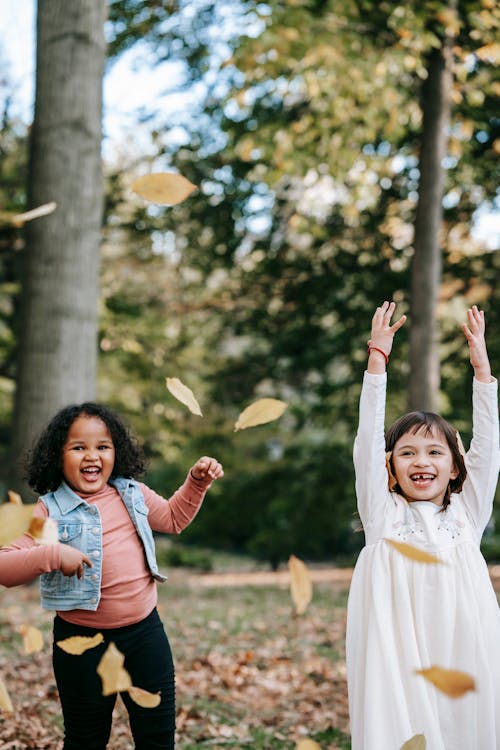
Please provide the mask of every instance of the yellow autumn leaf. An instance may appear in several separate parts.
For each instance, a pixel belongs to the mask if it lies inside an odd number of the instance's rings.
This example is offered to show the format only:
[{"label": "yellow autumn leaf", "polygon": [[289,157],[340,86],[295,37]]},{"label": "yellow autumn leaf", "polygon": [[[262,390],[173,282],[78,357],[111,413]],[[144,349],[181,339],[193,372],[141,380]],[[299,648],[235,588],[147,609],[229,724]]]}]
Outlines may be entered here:
[{"label": "yellow autumn leaf", "polygon": [[166,386],[169,391],[175,398],[188,407],[188,408],[194,415],[203,416],[199,405],[192,391],[177,378],[170,378],[166,377]]},{"label": "yellow autumn leaf", "polygon": [[287,403],[277,399],[269,398],[262,398],[252,403],[241,412],[234,426],[234,431],[267,423],[275,420],[280,417],[287,407]]},{"label": "yellow autumn leaf", "polygon": [[23,503],[22,499],[19,493],[15,492],[16,491],[9,490],[7,493],[8,498],[8,502],[17,505],[22,505]]},{"label": "yellow autumn leaf", "polygon": [[50,518],[40,518],[36,517],[31,520],[27,532],[39,545],[52,545],[58,543],[59,539],[58,532],[58,526],[57,522]]},{"label": "yellow autumn leaf", "polygon": [[192,193],[197,187],[180,174],[165,172],[163,173],[154,173],[146,175],[134,181],[131,187],[132,190],[145,199],[153,203],[164,205],[175,205],[180,203]]},{"label": "yellow autumn leaf", "polygon": [[415,561],[430,564],[443,564],[439,558],[419,548],[409,544],[386,538],[385,541],[403,555]]},{"label": "yellow autumn leaf", "polygon": [[470,691],[475,691],[475,680],[468,674],[459,670],[447,669],[437,666],[432,666],[426,669],[416,670],[417,674],[421,675],[441,691],[453,698],[458,698]]},{"label": "yellow autumn leaf", "polygon": [[296,745],[296,750],[321,750],[321,746],[313,740],[307,738],[299,741]]},{"label": "yellow autumn leaf", "polygon": [[161,700],[161,695],[158,693],[151,693],[141,688],[132,686],[128,690],[129,695],[135,703],[145,708],[153,708],[159,705]]},{"label": "yellow autumn leaf", "polygon": [[41,651],[44,645],[44,641],[43,636],[40,630],[33,626],[23,624],[19,626],[18,630],[22,638],[24,652],[27,654],[35,653]]},{"label": "yellow autumn leaf", "polygon": [[290,576],[290,587],[292,600],[295,606],[296,614],[300,615],[305,611],[312,598],[312,584],[309,572],[307,566],[299,559],[295,555],[290,555],[288,565]]},{"label": "yellow autumn leaf", "polygon": [[58,204],[52,201],[20,214],[13,216],[12,221],[13,224],[18,227],[22,227],[25,222],[48,215],[54,212]]},{"label": "yellow autumn leaf", "polygon": [[13,706],[9,695],[6,687],[3,681],[0,676],[0,708],[7,712],[13,712]]},{"label": "yellow autumn leaf", "polygon": [[57,642],[57,645],[65,652],[72,655],[81,655],[86,651],[102,643],[104,639],[102,633],[96,633],[93,637],[85,636],[76,636],[67,638]]},{"label": "yellow autumn leaf", "polygon": [[128,673],[123,666],[124,660],[124,656],[117,648],[112,641],[101,659],[97,668],[97,672],[101,678],[103,687],[102,691],[103,695],[109,695],[114,693],[128,690],[132,685],[131,679]]},{"label": "yellow autumn leaf", "polygon": [[400,750],[426,750],[426,740],[424,734],[417,734],[409,740],[403,744]]},{"label": "yellow autumn leaf", "polygon": [[13,502],[0,504],[0,546],[7,545],[27,531],[33,516],[34,504],[17,504]]}]

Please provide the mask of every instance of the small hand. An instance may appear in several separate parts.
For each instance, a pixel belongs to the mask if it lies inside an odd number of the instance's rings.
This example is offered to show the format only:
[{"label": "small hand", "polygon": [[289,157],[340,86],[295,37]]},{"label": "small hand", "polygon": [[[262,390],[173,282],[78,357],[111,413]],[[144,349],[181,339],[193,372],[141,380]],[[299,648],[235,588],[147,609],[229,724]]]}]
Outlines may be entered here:
[{"label": "small hand", "polygon": [[382,362],[382,355],[376,349],[381,350],[388,357],[392,349],[393,339],[395,334],[404,324],[406,320],[406,315],[402,315],[396,322],[391,325],[390,321],[395,309],[395,303],[384,301],[382,305],[376,309],[372,319],[371,334],[368,343],[368,347],[376,347],[373,353],[377,354]]},{"label": "small hand", "polygon": [[470,361],[473,368],[476,379],[485,382],[491,382],[491,372],[485,339],[485,323],[484,312],[479,310],[476,305],[467,310],[467,314],[468,324],[464,323],[461,327],[464,334],[467,340],[469,348]]},{"label": "small hand", "polygon": [[85,564],[89,567],[93,567],[91,560],[81,551],[70,545],[64,544],[60,544],[61,556],[60,569],[64,576],[71,576],[76,574],[79,580],[83,577],[83,565]]},{"label": "small hand", "polygon": [[195,479],[207,481],[212,481],[221,478],[224,474],[222,466],[216,459],[206,456],[202,456],[191,469],[191,474]]}]

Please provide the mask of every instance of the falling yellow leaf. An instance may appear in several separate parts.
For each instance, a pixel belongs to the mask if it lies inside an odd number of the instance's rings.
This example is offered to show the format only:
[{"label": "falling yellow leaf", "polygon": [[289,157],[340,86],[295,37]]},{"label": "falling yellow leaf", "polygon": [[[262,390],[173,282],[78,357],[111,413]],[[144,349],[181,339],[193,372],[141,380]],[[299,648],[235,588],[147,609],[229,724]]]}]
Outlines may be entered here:
[{"label": "falling yellow leaf", "polygon": [[0,504],[0,546],[8,544],[26,532],[33,517],[34,504],[18,504],[11,502]]},{"label": "falling yellow leaf", "polygon": [[9,695],[6,687],[2,679],[0,677],[0,708],[7,712],[13,712],[13,706]]},{"label": "falling yellow leaf", "polygon": [[129,688],[128,693],[134,702],[144,708],[153,708],[159,705],[161,700],[161,695],[158,693],[151,693],[141,688],[133,686]]},{"label": "falling yellow leaf", "polygon": [[192,193],[197,187],[180,174],[164,172],[146,175],[138,179],[132,184],[131,189],[145,199],[156,204],[167,205],[175,205],[180,203]]},{"label": "falling yellow leaf", "polygon": [[177,378],[170,378],[166,377],[166,386],[169,391],[175,398],[188,407],[188,408],[194,415],[203,416],[199,405],[192,391]]},{"label": "falling yellow leaf", "polygon": [[96,633],[93,637],[83,636],[76,636],[67,638],[57,642],[57,645],[65,652],[72,655],[81,655],[86,651],[102,643],[104,639],[102,633]]},{"label": "falling yellow leaf", "polygon": [[35,540],[37,544],[44,545],[52,545],[58,543],[59,539],[58,534],[58,526],[57,522],[50,518],[40,518],[36,517],[31,520],[27,532]]},{"label": "falling yellow leaf", "polygon": [[35,653],[40,651],[43,649],[44,643],[43,636],[40,630],[33,626],[21,624],[18,629],[22,638],[24,651],[27,654]]},{"label": "falling yellow leaf", "polygon": [[308,739],[303,739],[299,741],[296,745],[296,750],[321,750],[321,746],[313,740],[306,738]]},{"label": "falling yellow leaf", "polygon": [[234,431],[270,422],[279,418],[287,407],[287,403],[277,399],[269,398],[263,398],[254,402],[242,411],[237,420],[234,427]]},{"label": "falling yellow leaf", "polygon": [[421,675],[430,682],[437,688],[452,698],[456,698],[460,697],[469,691],[475,691],[475,681],[470,675],[462,671],[446,669],[436,666],[432,666],[428,669],[416,670],[417,674]]},{"label": "falling yellow leaf", "polygon": [[426,740],[424,734],[417,734],[409,740],[403,744],[400,750],[426,750]]},{"label": "falling yellow leaf", "polygon": [[295,604],[296,614],[300,615],[305,611],[312,598],[312,585],[310,575],[307,566],[299,559],[295,556],[291,555],[288,562],[288,566],[290,574],[290,583],[292,600]]},{"label": "falling yellow leaf", "polygon": [[97,672],[101,678],[103,687],[102,691],[103,695],[109,695],[118,692],[125,691],[132,687],[132,683],[129,675],[123,666],[124,660],[124,656],[117,648],[112,641],[101,659],[97,668]]},{"label": "falling yellow leaf", "polygon": [[9,490],[7,494],[8,496],[8,502],[17,505],[22,505],[23,503],[22,499],[19,493],[15,492],[16,491]]},{"label": "falling yellow leaf", "polygon": [[439,558],[431,554],[426,552],[419,548],[409,544],[386,538],[385,541],[403,555],[415,561],[430,564],[443,564]]},{"label": "falling yellow leaf", "polygon": [[22,227],[25,222],[48,215],[54,212],[57,206],[56,202],[49,202],[23,213],[13,216],[12,221],[13,224],[18,227]]}]

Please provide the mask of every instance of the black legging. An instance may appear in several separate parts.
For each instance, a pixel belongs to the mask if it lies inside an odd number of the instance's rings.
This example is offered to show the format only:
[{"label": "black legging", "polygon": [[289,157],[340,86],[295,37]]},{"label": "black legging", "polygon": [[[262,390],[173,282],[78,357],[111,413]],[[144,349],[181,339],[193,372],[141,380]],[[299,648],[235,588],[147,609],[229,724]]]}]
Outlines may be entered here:
[{"label": "black legging", "polygon": [[[161,692],[161,702],[157,708],[143,708],[132,701],[127,691],[121,694],[129,715],[129,719],[136,750],[173,750],[175,737],[175,689],[174,668],[169,642],[156,608],[147,617],[138,623],[120,628],[98,630],[69,623],[56,615],[54,621],[53,666],[63,713],[65,732],[64,750],[105,750],[111,732],[112,714],[117,695],[103,696],[101,679],[97,673],[97,666],[111,641],[125,657],[124,666],[131,678],[133,686],[142,688],[153,693]],[[104,642],[80,655],[69,655],[56,645],[57,641],[73,636],[93,636],[97,631],[104,635]]]}]

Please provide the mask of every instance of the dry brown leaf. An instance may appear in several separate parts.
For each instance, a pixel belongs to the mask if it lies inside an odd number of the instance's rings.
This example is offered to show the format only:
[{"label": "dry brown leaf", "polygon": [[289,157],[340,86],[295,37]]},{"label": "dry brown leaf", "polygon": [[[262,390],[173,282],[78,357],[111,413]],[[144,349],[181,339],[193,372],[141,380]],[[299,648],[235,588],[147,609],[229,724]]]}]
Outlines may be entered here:
[{"label": "dry brown leaf", "polygon": [[52,201],[20,214],[13,216],[12,221],[13,224],[18,227],[22,227],[25,222],[48,215],[54,212],[58,204]]},{"label": "dry brown leaf", "polygon": [[18,630],[22,638],[24,651],[27,654],[39,652],[43,650],[44,644],[43,636],[40,630],[33,626],[23,624],[19,626]]},{"label": "dry brown leaf", "polygon": [[10,490],[7,492],[8,498],[8,502],[17,505],[22,505],[23,503],[21,495],[14,491]]},{"label": "dry brown leaf", "polygon": [[144,708],[153,708],[159,705],[161,700],[161,695],[158,693],[151,693],[141,688],[133,686],[129,688],[128,693],[134,702]]},{"label": "dry brown leaf", "polygon": [[307,738],[299,741],[296,745],[296,750],[321,750],[321,746],[313,740]]},{"label": "dry brown leaf", "polygon": [[0,504],[0,546],[8,544],[26,532],[33,517],[34,504],[21,505],[11,502]]},{"label": "dry brown leaf", "polygon": [[102,633],[96,633],[93,637],[79,636],[70,637],[57,642],[57,645],[65,652],[72,655],[81,655],[86,651],[102,643],[104,639]]},{"label": "dry brown leaf", "polygon": [[123,666],[124,660],[124,656],[117,648],[112,641],[101,659],[97,668],[97,672],[101,678],[103,686],[103,695],[107,695],[128,690],[132,685],[131,679],[128,673]]},{"label": "dry brown leaf", "polygon": [[177,378],[170,378],[166,377],[166,386],[170,393],[179,401],[188,407],[188,408],[194,415],[203,416],[199,405],[192,391]]},{"label": "dry brown leaf", "polygon": [[13,712],[13,706],[9,695],[6,687],[3,681],[0,676],[0,708],[7,712]]},{"label": "dry brown leaf", "polygon": [[290,555],[288,565],[290,576],[290,583],[292,600],[295,605],[295,610],[298,615],[303,614],[312,599],[313,590],[310,575],[307,566],[299,559],[295,555]]},{"label": "dry brown leaf", "polygon": [[447,669],[437,666],[432,666],[426,669],[416,670],[417,674],[421,675],[441,691],[453,698],[458,698],[470,691],[475,691],[475,680],[468,674],[458,670]]},{"label": "dry brown leaf", "polygon": [[166,205],[175,205],[180,203],[188,197],[197,187],[180,174],[164,172],[146,175],[134,181],[130,188],[144,199],[157,204]]},{"label": "dry brown leaf", "polygon": [[234,427],[234,431],[267,423],[278,419],[283,413],[287,407],[287,403],[277,399],[269,398],[262,398],[254,402],[244,409],[239,416]]},{"label": "dry brown leaf", "polygon": [[386,538],[385,541],[403,555],[415,561],[430,564],[443,564],[439,558],[419,548],[409,544]]},{"label": "dry brown leaf", "polygon": [[417,734],[409,740],[403,744],[400,750],[426,750],[426,740],[424,734]]}]

